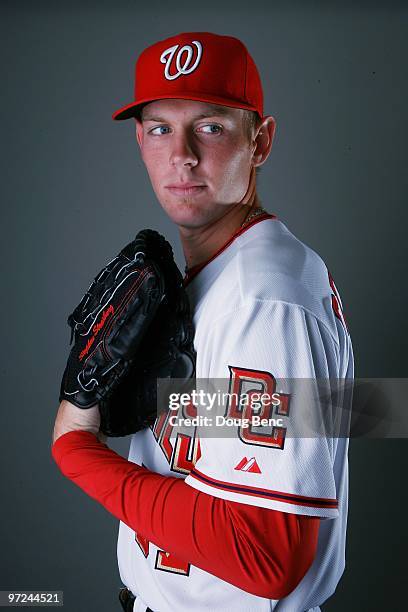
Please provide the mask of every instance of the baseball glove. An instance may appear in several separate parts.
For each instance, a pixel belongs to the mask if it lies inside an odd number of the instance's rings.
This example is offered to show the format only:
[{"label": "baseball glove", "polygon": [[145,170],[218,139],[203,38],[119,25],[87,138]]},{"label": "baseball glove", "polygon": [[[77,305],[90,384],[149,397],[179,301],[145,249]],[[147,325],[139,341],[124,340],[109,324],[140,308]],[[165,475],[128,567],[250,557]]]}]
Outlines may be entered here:
[{"label": "baseball glove", "polygon": [[74,340],[61,383],[60,400],[66,399],[78,407],[86,409],[98,404],[101,416],[100,430],[108,436],[124,436],[149,426],[158,415],[157,394],[157,378],[174,378],[190,381],[195,377],[195,354],[193,344],[193,331],[188,298],[184,290],[182,276],[174,261],[171,245],[156,231],[146,229],[140,232],[96,277],[78,306],[68,318],[68,324],[71,328],[71,345]]}]

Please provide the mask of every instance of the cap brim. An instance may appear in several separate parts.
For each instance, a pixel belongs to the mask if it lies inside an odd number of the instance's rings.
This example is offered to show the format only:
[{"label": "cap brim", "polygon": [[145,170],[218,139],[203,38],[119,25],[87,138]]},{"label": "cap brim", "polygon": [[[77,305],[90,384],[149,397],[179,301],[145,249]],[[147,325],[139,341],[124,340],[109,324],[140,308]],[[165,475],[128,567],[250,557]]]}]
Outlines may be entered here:
[{"label": "cap brim", "polygon": [[135,102],[127,105],[119,109],[113,113],[112,118],[114,120],[125,120],[136,116],[140,103],[135,103]]},{"label": "cap brim", "polygon": [[119,109],[113,113],[112,118],[114,120],[125,120],[136,116],[142,105],[155,100],[166,99],[182,99],[193,100],[217,104],[234,108],[240,108],[257,112],[259,114],[259,110],[250,104],[246,105],[241,102],[236,102],[231,99],[199,93],[196,94],[189,92],[169,95],[157,95],[153,98],[143,99],[129,104]]}]

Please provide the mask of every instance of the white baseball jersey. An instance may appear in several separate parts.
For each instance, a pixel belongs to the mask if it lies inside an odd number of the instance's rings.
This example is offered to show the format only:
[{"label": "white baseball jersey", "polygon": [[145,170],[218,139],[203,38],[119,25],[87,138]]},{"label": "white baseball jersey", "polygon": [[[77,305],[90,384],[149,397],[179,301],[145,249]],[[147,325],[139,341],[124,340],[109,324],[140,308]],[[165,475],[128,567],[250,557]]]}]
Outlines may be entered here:
[{"label": "white baseball jersey", "polygon": [[[348,492],[348,438],[319,436],[305,437],[291,435],[291,423],[302,411],[306,401],[294,391],[297,379],[353,379],[354,371],[352,345],[343,314],[340,297],[324,262],[314,251],[295,237],[278,218],[271,216],[257,219],[242,230],[188,282],[187,289],[194,314],[197,379],[228,379],[229,389],[241,391],[245,385],[271,391],[279,389],[282,401],[271,410],[266,407],[262,415],[280,417],[280,426],[246,427],[230,426],[228,436],[197,434],[197,428],[191,427],[189,435],[176,437],[167,415],[157,420],[155,427],[133,434],[128,459],[160,474],[183,477],[188,485],[216,497],[290,513],[321,517],[316,555],[311,567],[292,593],[278,601],[257,597],[187,563],[181,562],[140,537],[125,524],[120,522],[118,545],[118,562],[122,581],[137,597],[134,610],[145,610],[147,606],[158,612],[207,611],[253,611],[302,612],[319,606],[333,593],[344,569]],[[227,407],[227,416],[238,416],[243,408],[232,400]],[[309,402],[309,408],[319,413],[319,405]]]}]

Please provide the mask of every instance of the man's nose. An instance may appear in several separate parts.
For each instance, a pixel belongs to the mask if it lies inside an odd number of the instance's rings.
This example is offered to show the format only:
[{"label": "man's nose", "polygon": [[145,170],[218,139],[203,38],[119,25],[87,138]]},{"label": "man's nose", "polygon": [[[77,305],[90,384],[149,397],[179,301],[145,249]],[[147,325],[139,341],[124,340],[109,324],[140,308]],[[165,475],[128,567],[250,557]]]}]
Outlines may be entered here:
[{"label": "man's nose", "polygon": [[198,157],[194,149],[194,146],[190,137],[186,133],[181,133],[177,135],[174,135],[172,139],[172,146],[170,154],[170,164],[174,166],[189,166],[193,167],[197,165],[198,161]]}]

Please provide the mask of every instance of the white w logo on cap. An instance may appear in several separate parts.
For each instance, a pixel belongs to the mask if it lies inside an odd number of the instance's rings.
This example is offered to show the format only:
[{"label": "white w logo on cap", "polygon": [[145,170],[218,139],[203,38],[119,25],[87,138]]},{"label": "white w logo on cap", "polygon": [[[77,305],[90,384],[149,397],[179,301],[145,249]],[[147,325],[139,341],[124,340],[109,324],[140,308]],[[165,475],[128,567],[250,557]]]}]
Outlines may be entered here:
[{"label": "white w logo on cap", "polygon": [[[173,80],[182,75],[186,75],[194,71],[197,67],[201,59],[202,53],[202,46],[200,42],[195,40],[191,43],[197,46],[197,56],[193,65],[189,67],[191,63],[194,53],[191,45],[185,45],[178,50],[175,61],[177,72],[171,76],[170,69],[173,58],[179,46],[178,44],[167,49],[162,53],[160,59],[161,63],[165,63],[166,65],[164,73],[166,79]],[[184,52],[188,53],[183,65],[181,65],[181,59]]]}]

